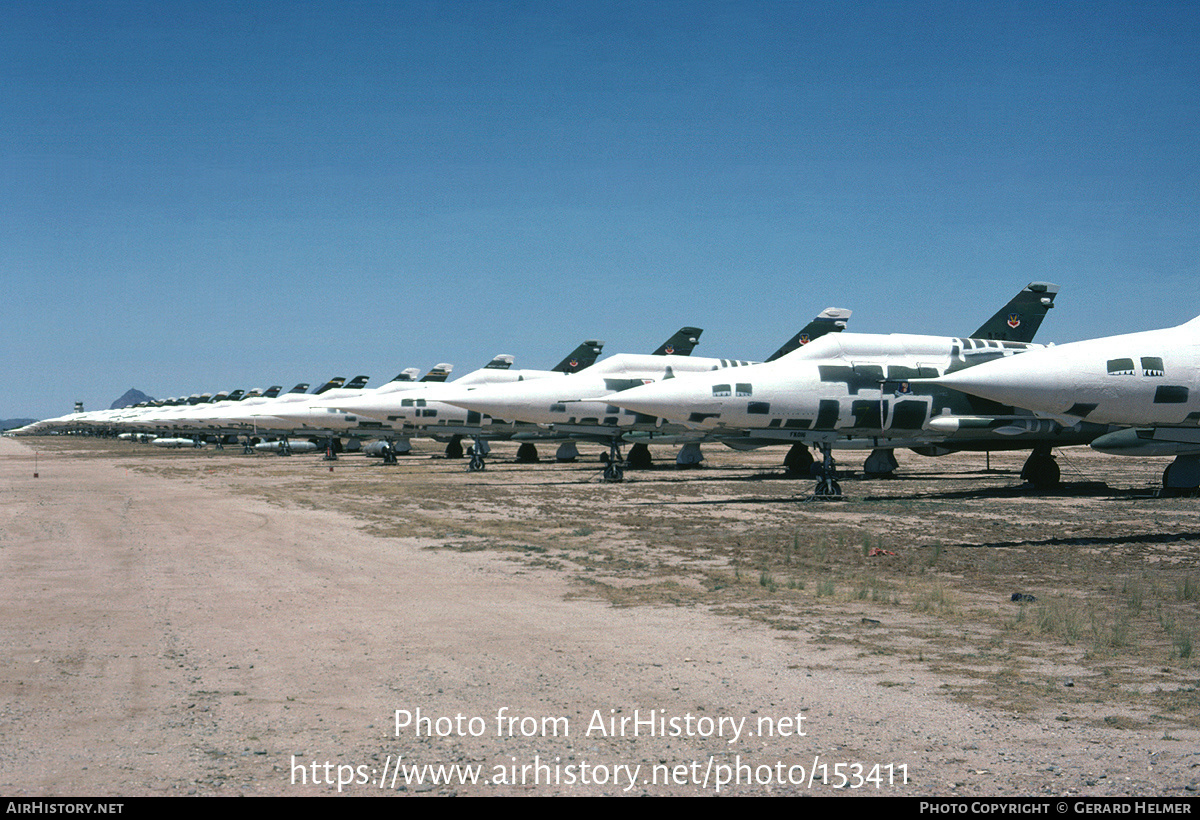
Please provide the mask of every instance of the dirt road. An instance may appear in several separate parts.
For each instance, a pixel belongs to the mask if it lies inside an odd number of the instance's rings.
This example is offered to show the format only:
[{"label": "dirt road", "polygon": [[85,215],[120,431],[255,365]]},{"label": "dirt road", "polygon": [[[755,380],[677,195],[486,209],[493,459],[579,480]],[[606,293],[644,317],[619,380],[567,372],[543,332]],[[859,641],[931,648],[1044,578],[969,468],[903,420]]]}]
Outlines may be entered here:
[{"label": "dirt road", "polygon": [[[346,458],[333,473],[315,459],[151,453],[126,443],[0,441],[0,793],[11,795],[571,794],[1187,795],[1200,774],[1200,732],[1186,720],[1163,727],[1103,720],[1114,712],[1097,688],[1064,720],[1062,706],[1011,707],[949,696],[946,680],[919,652],[879,655],[815,632],[731,615],[712,603],[648,599],[616,607],[604,596],[581,594],[580,571],[509,549],[467,548],[469,523],[506,515],[502,497],[481,488],[477,501],[444,510],[444,532],[394,505],[391,531],[308,497],[338,481],[396,482]],[[604,530],[605,504],[583,498],[570,475],[537,493],[562,493],[576,527],[560,538],[600,543],[625,537]],[[847,628],[865,628],[861,601],[837,604]],[[457,469],[411,479],[460,487],[471,479]],[[720,504],[685,509],[719,528]],[[430,766],[444,765],[455,783],[430,785]],[[924,616],[896,607],[892,620],[907,623]],[[662,488],[696,499],[700,484]],[[1074,681],[1054,670],[1052,686],[1069,687]],[[1200,677],[1181,661],[1180,679]]]}]

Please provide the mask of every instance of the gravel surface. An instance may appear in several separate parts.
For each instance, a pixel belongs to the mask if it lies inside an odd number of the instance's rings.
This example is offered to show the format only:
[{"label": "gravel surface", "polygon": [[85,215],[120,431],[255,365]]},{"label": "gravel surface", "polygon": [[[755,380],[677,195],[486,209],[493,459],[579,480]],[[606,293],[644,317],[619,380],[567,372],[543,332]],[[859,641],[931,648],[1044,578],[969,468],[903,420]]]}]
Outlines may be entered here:
[{"label": "gravel surface", "polygon": [[[516,466],[500,460],[476,477],[447,460],[415,457],[389,472],[359,456],[342,457],[332,471],[316,457],[241,456],[239,450],[167,453],[121,442],[0,439],[0,792],[10,796],[406,794],[509,795],[673,794],[1012,795],[1192,795],[1200,770],[1196,667],[1177,637],[1195,621],[1197,602],[1121,562],[1105,587],[1116,598],[1132,577],[1154,590],[1129,629],[1150,637],[1153,617],[1172,619],[1160,638],[1109,643],[1036,634],[1000,603],[986,605],[1014,586],[1048,595],[1037,566],[1065,550],[1106,558],[1133,544],[1147,573],[1171,566],[1184,584],[1200,555],[1193,499],[1141,501],[1161,466],[1075,455],[1090,480],[1100,468],[1119,472],[1106,489],[1006,507],[1019,459],[998,479],[948,475],[945,463],[978,472],[982,454],[947,463],[902,456],[903,471],[943,470],[938,479],[844,484],[852,501],[815,507],[796,500],[806,483],[760,478],[782,455],[711,452],[706,471],[655,471],[610,488],[594,481],[595,464]],[[819,554],[803,583],[783,583],[799,562],[787,545],[833,521],[852,529],[873,522],[874,543],[849,530],[846,561]],[[874,593],[853,594],[871,548],[903,552],[945,560],[879,577]],[[1078,527],[1052,548],[1039,522],[1057,515]],[[768,567],[749,553],[770,537],[789,551]],[[923,603],[929,590],[952,590],[957,606]],[[453,767],[454,784],[430,784],[431,766]],[[1130,698],[1172,692],[1175,706]],[[1076,583],[1056,574],[1055,596]],[[758,473],[734,469],[755,457]],[[1154,535],[1179,535],[1160,549]]]}]

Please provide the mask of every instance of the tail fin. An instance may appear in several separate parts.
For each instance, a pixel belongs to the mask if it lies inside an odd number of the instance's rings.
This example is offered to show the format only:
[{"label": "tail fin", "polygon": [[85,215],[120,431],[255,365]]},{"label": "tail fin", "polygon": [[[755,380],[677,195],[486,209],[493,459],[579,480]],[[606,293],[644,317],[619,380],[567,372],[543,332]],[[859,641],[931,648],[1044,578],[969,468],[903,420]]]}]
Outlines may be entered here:
[{"label": "tail fin", "polygon": [[824,310],[765,361],[773,361],[789,353],[819,337],[831,332],[839,332],[844,330],[852,313],[851,310],[831,307]]},{"label": "tail fin", "polygon": [[416,368],[407,368],[401,372],[391,381],[396,382],[411,382],[416,380],[416,378],[420,371]]},{"label": "tail fin", "polygon": [[1047,313],[1054,305],[1054,299],[1059,290],[1059,285],[1042,282],[1035,282],[1029,284],[1007,304],[973,334],[970,338],[1023,342],[1031,342]]},{"label": "tail fin", "polygon": [[282,385],[275,385],[268,388],[262,395],[266,398],[274,398],[278,396],[282,389]]},{"label": "tail fin", "polygon": [[686,356],[690,354],[698,342],[699,337],[703,331],[699,328],[689,327],[683,327],[657,349],[653,351],[653,355],[675,355]]},{"label": "tail fin", "polygon": [[299,383],[293,388],[287,392],[292,393],[306,393],[310,387],[310,383]]},{"label": "tail fin", "polygon": [[596,340],[587,340],[582,343],[556,366],[551,369],[556,372],[573,373],[582,370],[592,365],[600,355],[604,342]]},{"label": "tail fin", "polygon": [[334,377],[319,387],[314,391],[314,395],[322,394],[332,389],[339,388],[345,383],[345,377]]},{"label": "tail fin", "polygon": [[493,369],[506,370],[511,368],[514,360],[513,356],[506,354],[499,354],[492,359],[483,369]]},{"label": "tail fin", "polygon": [[359,390],[364,389],[369,379],[369,376],[363,375],[358,375],[351,382],[345,385],[345,389],[350,389]]},{"label": "tail fin", "polygon": [[420,381],[425,382],[445,382],[452,371],[454,365],[447,363],[439,363],[432,368]]}]

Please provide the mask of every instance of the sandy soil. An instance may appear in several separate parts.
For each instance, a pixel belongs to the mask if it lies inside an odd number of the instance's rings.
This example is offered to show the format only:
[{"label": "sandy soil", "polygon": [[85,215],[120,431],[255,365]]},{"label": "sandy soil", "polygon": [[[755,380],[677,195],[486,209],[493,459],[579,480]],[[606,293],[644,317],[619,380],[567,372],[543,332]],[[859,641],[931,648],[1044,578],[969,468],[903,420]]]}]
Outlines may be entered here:
[{"label": "sandy soil", "polygon": [[[1072,455],[1077,494],[1032,500],[1011,492],[1020,460],[1001,461],[1006,473],[981,475],[982,454],[932,461],[901,455],[906,480],[844,483],[851,501],[816,506],[798,501],[806,485],[770,475],[782,453],[728,453],[712,447],[704,471],[655,470],[611,487],[595,481],[596,464],[520,466],[498,459],[484,474],[468,475],[461,463],[415,455],[393,469],[350,455],[330,468],[316,457],[242,456],[237,450],[169,453],[115,441],[0,439],[0,793],[11,795],[713,794],[891,795],[1191,795],[1200,775],[1199,674],[1189,651],[1198,605],[1187,586],[1200,561],[1194,499],[1147,500],[1161,464]],[[478,783],[406,784],[402,765],[481,766]],[[1049,612],[1007,602],[1012,589],[1037,592],[1041,601],[1078,601],[1082,626],[1055,629]],[[655,720],[602,733],[611,718]],[[895,564],[872,564],[872,548],[898,553]],[[397,729],[397,710],[432,721]]]}]

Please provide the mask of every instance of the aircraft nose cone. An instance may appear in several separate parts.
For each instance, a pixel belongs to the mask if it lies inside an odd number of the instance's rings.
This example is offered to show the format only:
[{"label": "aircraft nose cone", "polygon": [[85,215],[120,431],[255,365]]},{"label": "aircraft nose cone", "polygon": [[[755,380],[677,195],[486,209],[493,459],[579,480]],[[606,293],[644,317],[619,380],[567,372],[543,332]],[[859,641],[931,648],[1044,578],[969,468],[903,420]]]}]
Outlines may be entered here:
[{"label": "aircraft nose cone", "polygon": [[512,411],[520,406],[519,401],[508,396],[502,391],[479,388],[472,390],[463,389],[457,392],[448,392],[444,394],[439,394],[439,400],[452,405],[498,418],[507,418]]},{"label": "aircraft nose cone", "polygon": [[944,375],[934,381],[939,384],[1009,406],[1051,413],[1062,413],[1074,403],[1066,373],[1046,361],[1034,351],[985,363]]},{"label": "aircraft nose cone", "polygon": [[609,396],[606,400],[613,405],[645,415],[669,419],[676,419],[687,416],[692,406],[699,400],[699,396],[689,397],[688,391],[683,391],[667,383],[657,383],[632,388]]},{"label": "aircraft nose cone", "polygon": [[298,423],[307,421],[311,413],[311,409],[307,406],[292,406],[273,409],[269,414],[254,414],[256,419],[272,418],[292,423]]}]

